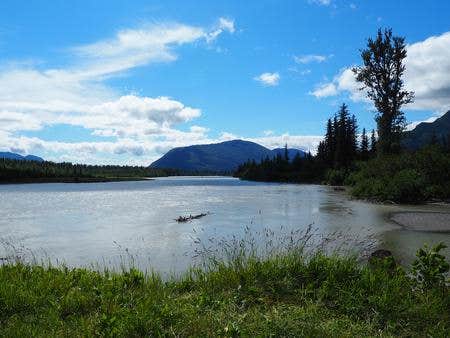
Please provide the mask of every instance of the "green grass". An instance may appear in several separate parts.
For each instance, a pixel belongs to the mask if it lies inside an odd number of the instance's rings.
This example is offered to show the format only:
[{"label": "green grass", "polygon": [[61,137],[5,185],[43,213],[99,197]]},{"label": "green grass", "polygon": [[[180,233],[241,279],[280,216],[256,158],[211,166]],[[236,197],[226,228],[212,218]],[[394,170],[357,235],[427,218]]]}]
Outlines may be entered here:
[{"label": "green grass", "polygon": [[156,274],[146,274],[134,269],[119,273],[29,265],[17,262],[0,266],[0,335],[5,337],[56,336],[129,336],[191,336],[195,337],[216,336],[365,337],[415,336],[446,337],[450,331],[450,305],[449,288],[445,286],[423,289],[401,268],[370,267],[360,263],[355,257],[334,255],[328,256],[318,253],[305,257],[302,250],[292,250],[261,259],[241,254],[227,260],[213,260],[207,269],[192,269],[181,277],[164,280]]}]

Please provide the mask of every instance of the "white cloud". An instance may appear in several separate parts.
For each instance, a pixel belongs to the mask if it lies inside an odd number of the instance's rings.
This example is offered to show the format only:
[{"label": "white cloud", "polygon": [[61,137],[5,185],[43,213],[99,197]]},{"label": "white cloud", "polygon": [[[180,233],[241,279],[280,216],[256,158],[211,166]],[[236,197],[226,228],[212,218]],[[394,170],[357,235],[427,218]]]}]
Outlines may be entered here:
[{"label": "white cloud", "polygon": [[288,133],[280,135],[272,135],[254,138],[243,138],[243,139],[261,144],[271,149],[284,147],[286,143],[290,148],[294,148],[301,149],[305,151],[311,151],[311,153],[315,154],[319,143],[323,138],[323,136],[307,135],[291,135]]},{"label": "white cloud", "polygon": [[59,161],[63,160],[81,163],[111,163],[111,158],[115,159],[115,163],[119,163],[125,159],[128,165],[133,157],[145,155],[140,159],[134,159],[134,163],[138,163],[143,165],[147,165],[162,154],[174,147],[196,144],[210,143],[214,141],[208,138],[205,133],[208,130],[195,128],[187,132],[174,129],[168,129],[163,131],[163,137],[138,139],[134,138],[120,138],[116,141],[92,142],[81,142],[47,141],[36,137],[16,136],[11,134],[0,132],[0,145],[7,144],[7,149],[13,151],[25,154],[40,152],[46,154],[45,159],[51,159],[53,158]]},{"label": "white cloud", "polygon": [[310,4],[311,3],[312,3],[320,5],[327,6],[331,4],[331,0],[308,0]]},{"label": "white cloud", "polygon": [[297,63],[302,64],[306,64],[314,62],[321,63],[325,61],[329,58],[329,56],[321,55],[314,55],[312,54],[310,55],[294,56],[294,61]]},{"label": "white cloud", "polygon": [[[450,109],[450,73],[450,31],[438,36],[433,36],[423,41],[411,44],[407,46],[407,57],[404,64],[406,68],[404,81],[407,89],[415,92],[415,101],[407,107],[410,109],[444,112]],[[333,81],[321,85],[312,92],[313,95],[319,98],[330,96],[334,96],[342,92],[349,92],[352,100],[357,101],[362,101],[366,100],[364,93],[359,90],[360,85],[356,81],[350,67],[340,71],[340,73],[334,77]]]},{"label": "white cloud", "polygon": [[263,73],[258,76],[254,77],[254,80],[259,82],[266,86],[276,86],[279,84],[280,76],[278,72],[273,73],[267,72],[265,73]]},{"label": "white cloud", "polygon": [[140,29],[130,29],[119,31],[116,36],[112,39],[101,41],[91,44],[76,47],[72,49],[76,54],[83,59],[87,59],[90,63],[86,68],[79,71],[79,75],[84,75],[89,77],[96,76],[108,75],[152,62],[174,61],[177,57],[172,50],[175,46],[193,42],[201,38],[206,38],[209,33],[205,32],[202,28],[178,24],[172,24],[170,25],[155,25]]},{"label": "white cloud", "polygon": [[310,94],[315,96],[316,98],[320,98],[324,97],[333,96],[337,94],[338,92],[336,85],[333,83],[324,83],[326,84],[322,84],[316,87],[315,90],[310,93]]},{"label": "white cloud", "polygon": [[218,22],[217,27],[206,35],[206,39],[208,43],[212,42],[221,34],[226,31],[232,34],[235,32],[235,27],[234,22],[233,20],[221,17]]},{"label": "white cloud", "polygon": [[433,36],[421,42],[412,44],[407,46],[408,55],[406,61],[405,84],[408,89],[415,91],[415,101],[410,108],[419,109],[426,109],[439,111],[450,110],[450,31],[439,36]]},{"label": "white cloud", "polygon": [[[16,149],[26,153],[37,152],[46,152],[52,156],[77,159],[92,158],[92,153],[146,155],[159,149],[207,140],[206,134],[207,129],[200,126],[192,126],[186,133],[175,129],[176,125],[190,121],[200,116],[200,109],[187,106],[180,102],[168,97],[149,97],[122,93],[107,85],[105,80],[133,68],[156,62],[170,62],[177,58],[175,47],[184,44],[190,44],[200,41],[210,42],[225,32],[233,33],[235,29],[233,20],[220,18],[212,31],[204,28],[179,24],[163,24],[147,26],[139,29],[120,30],[113,38],[67,49],[73,54],[74,61],[71,67],[56,69],[40,69],[31,64],[18,63],[0,68],[0,149]],[[81,142],[77,143],[45,141],[40,139],[20,136],[20,131],[29,130],[37,130],[60,123],[83,127],[91,130],[93,135],[103,137],[114,137],[115,141],[101,142]]]}]

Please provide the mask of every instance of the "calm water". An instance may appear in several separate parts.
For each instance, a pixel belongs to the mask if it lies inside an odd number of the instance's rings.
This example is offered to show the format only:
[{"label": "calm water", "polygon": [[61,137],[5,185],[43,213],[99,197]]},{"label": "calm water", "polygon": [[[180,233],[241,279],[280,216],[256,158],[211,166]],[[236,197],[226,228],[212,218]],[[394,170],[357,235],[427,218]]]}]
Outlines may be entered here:
[{"label": "calm water", "polygon": [[[192,236],[199,236],[205,243],[209,237],[242,236],[244,227],[248,226],[253,231],[269,228],[302,229],[313,223],[319,234],[337,231],[363,236],[370,232],[374,234],[379,246],[390,249],[405,262],[410,261],[416,249],[425,242],[432,243],[443,241],[450,245],[450,235],[407,231],[389,221],[388,213],[405,210],[442,210],[443,207],[430,206],[422,207],[384,206],[349,200],[344,194],[323,186],[277,184],[246,182],[231,178],[212,177],[208,178],[178,177],[135,182],[76,184],[33,184],[0,186],[0,237],[3,243],[0,247],[0,257],[7,255],[9,250],[5,243],[12,243],[20,254],[28,258],[32,252],[38,259],[44,258],[74,266],[89,266],[93,264],[116,266],[131,256],[137,257],[137,264],[144,269],[150,267],[162,272],[179,272],[191,264],[194,247]],[[180,215],[198,214],[203,212],[211,212],[206,217],[187,223],[177,223],[174,219]]]}]

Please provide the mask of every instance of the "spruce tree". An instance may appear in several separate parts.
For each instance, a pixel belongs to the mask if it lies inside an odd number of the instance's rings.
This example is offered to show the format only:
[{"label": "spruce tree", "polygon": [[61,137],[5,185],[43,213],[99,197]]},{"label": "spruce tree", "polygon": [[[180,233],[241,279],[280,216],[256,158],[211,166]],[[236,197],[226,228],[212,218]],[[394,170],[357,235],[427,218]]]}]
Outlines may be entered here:
[{"label": "spruce tree", "polygon": [[370,152],[372,155],[376,153],[376,146],[377,142],[375,134],[375,130],[373,129],[372,129],[370,141]]},{"label": "spruce tree", "polygon": [[361,142],[360,149],[361,159],[366,160],[368,159],[369,153],[369,142],[368,137],[366,133],[366,129],[364,127],[363,129],[361,138]]}]

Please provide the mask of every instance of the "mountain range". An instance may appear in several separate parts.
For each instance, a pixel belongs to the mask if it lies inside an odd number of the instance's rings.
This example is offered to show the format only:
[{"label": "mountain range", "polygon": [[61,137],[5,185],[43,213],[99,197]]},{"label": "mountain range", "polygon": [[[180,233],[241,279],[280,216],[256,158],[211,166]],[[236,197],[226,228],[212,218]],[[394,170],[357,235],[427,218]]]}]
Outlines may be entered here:
[{"label": "mountain range", "polygon": [[405,132],[403,142],[403,144],[406,148],[414,150],[419,148],[424,145],[431,142],[434,137],[439,143],[450,135],[450,110],[443,115],[432,122],[423,122],[417,125],[413,130]]},{"label": "mountain range", "polygon": [[[285,148],[279,148],[271,150],[263,146],[253,142],[240,140],[233,140],[214,144],[195,145],[191,146],[175,148],[171,150],[150,165],[153,168],[170,168],[189,171],[222,172],[228,172],[236,170],[239,165],[249,160],[259,161],[267,157],[272,158],[279,154],[284,154]],[[298,149],[288,148],[288,154],[289,158],[293,158],[298,154],[304,156],[305,152]]]},{"label": "mountain range", "polygon": [[43,161],[45,160],[40,157],[33,155],[29,155],[23,156],[19,154],[11,152],[0,152],[0,158],[10,159],[17,160],[25,160],[30,161],[45,162]]}]

